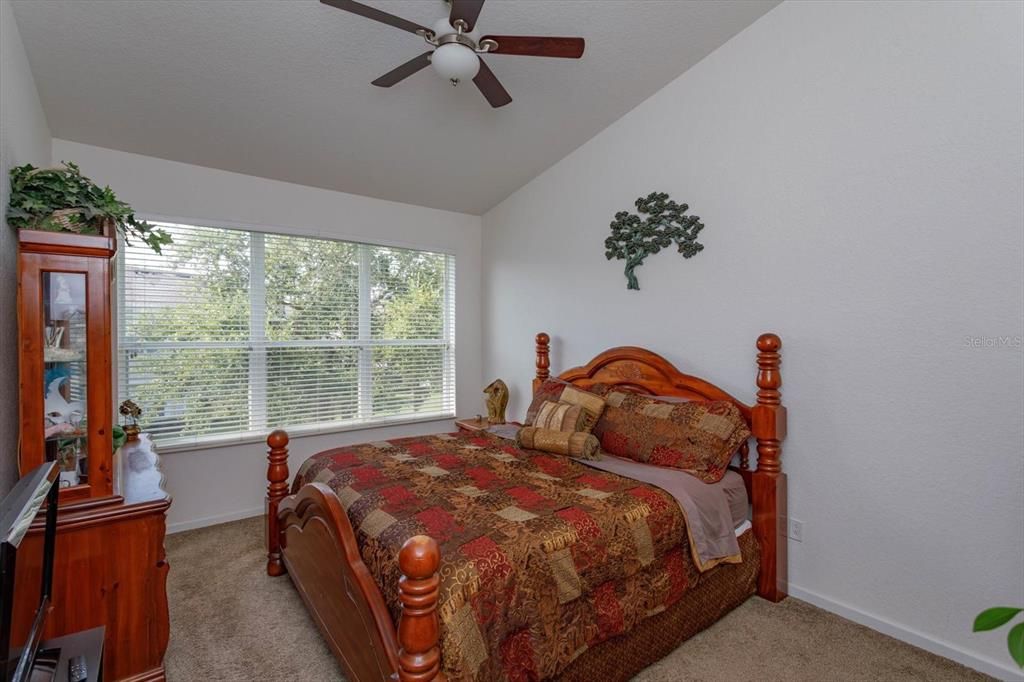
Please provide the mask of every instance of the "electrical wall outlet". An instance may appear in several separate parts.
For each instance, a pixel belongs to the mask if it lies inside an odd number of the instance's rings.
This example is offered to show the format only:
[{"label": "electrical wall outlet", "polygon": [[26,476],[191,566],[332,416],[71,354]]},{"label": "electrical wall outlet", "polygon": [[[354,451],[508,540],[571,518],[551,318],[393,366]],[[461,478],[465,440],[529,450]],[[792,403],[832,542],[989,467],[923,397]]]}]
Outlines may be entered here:
[{"label": "electrical wall outlet", "polygon": [[803,525],[802,521],[791,518],[788,521],[789,528],[788,529],[788,534],[789,538],[797,542],[802,542],[803,536]]}]

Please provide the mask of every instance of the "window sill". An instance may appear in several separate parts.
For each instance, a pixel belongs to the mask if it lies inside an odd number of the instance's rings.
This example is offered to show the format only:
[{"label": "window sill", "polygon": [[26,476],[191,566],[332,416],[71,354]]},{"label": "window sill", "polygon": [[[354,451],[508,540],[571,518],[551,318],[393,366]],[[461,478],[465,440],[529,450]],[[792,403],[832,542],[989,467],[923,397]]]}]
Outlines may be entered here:
[{"label": "window sill", "polygon": [[[302,437],[361,431],[367,431],[396,426],[425,423],[449,422],[451,426],[450,430],[455,431],[454,421],[455,415],[451,413],[398,418],[387,420],[331,426],[311,426],[291,428],[285,428],[291,441]],[[247,444],[264,443],[270,431],[263,433],[249,433],[220,437],[212,437],[208,439],[191,442],[175,443],[161,445],[160,440],[154,437],[154,443],[160,455],[185,452],[206,450]]]}]

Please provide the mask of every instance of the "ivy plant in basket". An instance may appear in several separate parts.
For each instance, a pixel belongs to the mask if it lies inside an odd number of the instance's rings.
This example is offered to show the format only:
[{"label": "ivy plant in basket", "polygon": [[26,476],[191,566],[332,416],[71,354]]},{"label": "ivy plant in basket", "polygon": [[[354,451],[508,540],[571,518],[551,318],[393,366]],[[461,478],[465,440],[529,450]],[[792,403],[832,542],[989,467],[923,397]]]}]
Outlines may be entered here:
[{"label": "ivy plant in basket", "polygon": [[10,169],[11,192],[6,221],[14,228],[72,232],[82,234],[104,234],[112,237],[111,229],[116,229],[130,246],[132,239],[138,239],[160,254],[163,245],[171,243],[171,234],[135,217],[133,209],[127,203],[120,201],[109,187],[100,188],[88,178],[82,175],[77,164],[62,161],[61,166],[53,168],[35,168],[31,164]]}]

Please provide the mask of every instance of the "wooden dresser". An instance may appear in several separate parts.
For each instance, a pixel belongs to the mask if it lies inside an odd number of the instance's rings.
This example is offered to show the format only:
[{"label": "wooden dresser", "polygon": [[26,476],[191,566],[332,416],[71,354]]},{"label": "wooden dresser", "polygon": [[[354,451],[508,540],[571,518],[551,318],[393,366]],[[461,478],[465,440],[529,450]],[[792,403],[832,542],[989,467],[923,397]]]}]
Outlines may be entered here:
[{"label": "wooden dresser", "polygon": [[[19,232],[18,308],[19,312],[20,428],[19,472],[24,474],[45,461],[59,461],[62,470],[51,611],[43,637],[50,638],[105,625],[104,670],[106,680],[164,680],[163,659],[170,634],[165,582],[169,568],[164,553],[165,518],[171,499],[164,493],[156,458],[144,436],[113,453],[114,410],[112,360],[111,285],[116,242],[112,237],[23,230]],[[32,526],[23,543],[16,575],[14,641],[25,638],[38,597],[42,534],[42,520]]]}]

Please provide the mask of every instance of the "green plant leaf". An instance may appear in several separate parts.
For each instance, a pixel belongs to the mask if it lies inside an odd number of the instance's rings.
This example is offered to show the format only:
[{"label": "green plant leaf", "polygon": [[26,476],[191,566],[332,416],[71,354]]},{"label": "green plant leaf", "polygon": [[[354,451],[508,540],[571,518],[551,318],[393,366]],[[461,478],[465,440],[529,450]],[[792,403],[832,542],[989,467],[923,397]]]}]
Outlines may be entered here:
[{"label": "green plant leaf", "polygon": [[1020,623],[1012,627],[1008,635],[1008,646],[1011,657],[1024,670],[1024,623]]},{"label": "green plant leaf", "polygon": [[1008,622],[1016,615],[1022,611],[1022,608],[1006,607],[994,607],[981,612],[976,618],[973,625],[973,631],[977,632],[991,630],[1001,626]]},{"label": "green plant leaf", "polygon": [[37,169],[30,165],[11,168],[9,172],[11,185],[7,221],[12,227],[62,231],[65,227],[53,219],[53,213],[59,210],[76,209],[76,215],[64,217],[74,224],[73,231],[83,234],[99,234],[106,225],[112,224],[121,235],[140,238],[159,254],[163,245],[171,243],[170,235],[153,227],[144,221],[137,221],[129,204],[119,200],[109,187],[100,188],[81,173],[77,164],[62,161],[62,167]]}]

